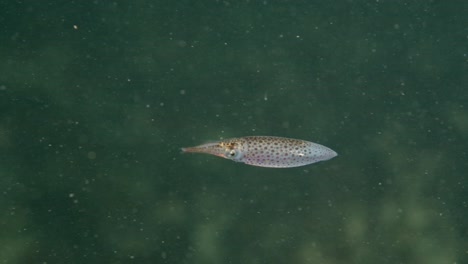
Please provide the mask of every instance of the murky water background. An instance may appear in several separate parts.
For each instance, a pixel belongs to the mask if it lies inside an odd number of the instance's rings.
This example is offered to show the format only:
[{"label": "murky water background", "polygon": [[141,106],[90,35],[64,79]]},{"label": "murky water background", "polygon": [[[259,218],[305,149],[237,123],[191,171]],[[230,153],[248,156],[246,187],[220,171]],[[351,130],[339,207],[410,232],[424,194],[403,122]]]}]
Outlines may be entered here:
[{"label": "murky water background", "polygon": [[[467,178],[468,92],[468,18],[465,3],[384,1],[335,3],[319,1],[281,2],[261,1],[3,1],[0,23],[0,210],[0,263],[426,263],[466,263],[468,202]],[[329,146],[341,155],[331,161],[293,169],[269,169],[252,167],[208,156],[182,155],[179,148],[212,140],[249,135],[267,135],[300,138]]]}]

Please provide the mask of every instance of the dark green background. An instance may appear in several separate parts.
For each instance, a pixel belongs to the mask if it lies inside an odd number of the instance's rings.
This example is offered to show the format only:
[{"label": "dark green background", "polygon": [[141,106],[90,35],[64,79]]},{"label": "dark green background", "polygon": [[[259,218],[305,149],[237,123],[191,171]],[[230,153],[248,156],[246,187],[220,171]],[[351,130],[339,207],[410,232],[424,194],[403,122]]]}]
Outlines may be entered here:
[{"label": "dark green background", "polygon": [[[468,4],[464,1],[265,1],[0,1],[0,239],[0,263],[425,263],[468,263],[468,192],[467,188],[468,90]],[[254,167],[203,155],[181,155],[180,148],[214,140],[248,135],[267,135],[297,138],[321,143],[339,152],[339,157],[326,162],[293,169],[269,169]]]}]

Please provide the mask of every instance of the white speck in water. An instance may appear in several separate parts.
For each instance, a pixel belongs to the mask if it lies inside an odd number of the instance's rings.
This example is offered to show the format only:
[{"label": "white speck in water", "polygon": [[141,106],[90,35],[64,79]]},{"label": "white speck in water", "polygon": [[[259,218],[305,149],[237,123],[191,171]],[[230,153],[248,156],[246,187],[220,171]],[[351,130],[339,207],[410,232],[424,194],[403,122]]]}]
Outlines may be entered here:
[{"label": "white speck in water", "polygon": [[93,159],[92,160],[96,158],[96,153],[94,151],[90,151],[91,152],[88,152],[87,156],[89,159]]}]

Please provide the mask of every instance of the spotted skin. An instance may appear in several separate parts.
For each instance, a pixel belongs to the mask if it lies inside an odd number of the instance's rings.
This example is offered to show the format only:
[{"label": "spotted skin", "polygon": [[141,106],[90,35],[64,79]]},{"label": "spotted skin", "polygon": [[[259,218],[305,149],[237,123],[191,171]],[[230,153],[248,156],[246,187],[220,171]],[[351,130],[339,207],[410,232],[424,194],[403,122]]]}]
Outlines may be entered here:
[{"label": "spotted skin", "polygon": [[183,152],[194,153],[204,153],[213,155],[255,166],[274,168],[286,168],[302,166],[330,159],[338,155],[336,152],[322,145],[302,140],[281,137],[261,136],[250,136],[246,137],[236,138],[200,145],[195,147],[183,148]]}]

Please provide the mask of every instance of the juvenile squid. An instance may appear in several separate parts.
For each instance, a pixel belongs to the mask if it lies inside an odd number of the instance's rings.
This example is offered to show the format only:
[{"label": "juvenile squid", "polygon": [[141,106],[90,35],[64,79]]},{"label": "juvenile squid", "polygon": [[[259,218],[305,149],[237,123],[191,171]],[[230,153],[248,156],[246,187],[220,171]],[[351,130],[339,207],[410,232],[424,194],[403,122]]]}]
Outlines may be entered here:
[{"label": "juvenile squid", "polygon": [[255,166],[274,168],[286,168],[302,166],[330,159],[338,155],[336,152],[329,148],[319,144],[303,140],[279,137],[267,136],[250,136],[246,137],[234,138],[187,148],[182,148],[183,153],[202,153],[209,154],[239,162]]}]

